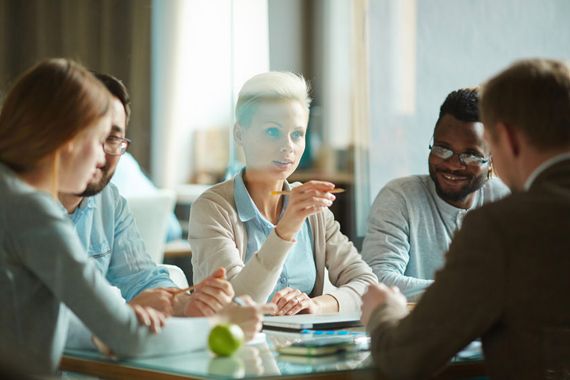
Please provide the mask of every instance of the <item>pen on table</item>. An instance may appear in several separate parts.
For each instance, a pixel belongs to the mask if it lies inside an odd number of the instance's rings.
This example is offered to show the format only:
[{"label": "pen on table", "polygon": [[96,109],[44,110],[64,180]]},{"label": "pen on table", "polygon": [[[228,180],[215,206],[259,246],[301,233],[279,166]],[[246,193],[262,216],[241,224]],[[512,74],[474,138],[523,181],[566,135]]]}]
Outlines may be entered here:
[{"label": "pen on table", "polygon": [[[271,195],[288,195],[292,193],[292,191],[271,191]],[[333,193],[332,194],[345,192],[346,190],[342,188],[335,188],[326,192],[331,193]]]}]

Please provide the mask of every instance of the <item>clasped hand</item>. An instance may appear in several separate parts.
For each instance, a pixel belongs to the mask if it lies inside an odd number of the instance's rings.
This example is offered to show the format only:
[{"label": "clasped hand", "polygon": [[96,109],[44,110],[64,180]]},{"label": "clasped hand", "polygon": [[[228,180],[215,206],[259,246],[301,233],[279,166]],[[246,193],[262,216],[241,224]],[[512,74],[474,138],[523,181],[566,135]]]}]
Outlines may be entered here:
[{"label": "clasped hand", "polygon": [[173,316],[208,317],[218,312],[224,307],[231,302],[234,295],[233,287],[225,278],[225,268],[219,268],[208,277],[201,282],[195,285],[193,293],[191,295],[178,293],[179,289],[175,288],[162,288],[148,289],[142,292],[130,301],[129,306],[137,305],[145,307],[151,307],[168,316]]},{"label": "clasped hand", "polygon": [[308,216],[319,212],[326,208],[330,207],[335,199],[335,196],[328,192],[334,189],[335,185],[329,182],[319,181],[310,181],[302,185],[293,188],[288,196],[288,202],[287,207],[283,216],[277,224],[275,230],[278,236],[282,239],[292,241],[304,222]]},{"label": "clasped hand", "polygon": [[291,288],[285,288],[277,292],[276,292],[271,301],[276,307],[275,315],[292,315],[300,313],[315,314],[319,312],[317,304],[306,294],[297,289]]}]

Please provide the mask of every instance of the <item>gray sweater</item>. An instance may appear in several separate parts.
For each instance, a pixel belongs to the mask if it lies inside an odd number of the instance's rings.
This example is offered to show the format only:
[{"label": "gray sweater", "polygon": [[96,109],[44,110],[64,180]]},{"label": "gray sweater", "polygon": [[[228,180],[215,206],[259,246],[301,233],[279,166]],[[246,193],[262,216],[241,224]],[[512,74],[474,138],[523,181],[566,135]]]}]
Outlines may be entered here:
[{"label": "gray sweater", "polygon": [[[455,233],[459,228],[468,210],[454,207],[443,200],[437,195],[434,183],[428,175],[417,175],[397,179],[390,182],[380,191],[374,202],[368,218],[368,230],[363,244],[362,257],[370,265],[380,281],[390,286],[396,286],[409,298],[413,300],[427,287],[433,282],[435,272],[443,266],[444,256]],[[491,179],[478,191],[472,209],[506,196],[510,191],[499,179]]]},{"label": "gray sweater", "polygon": [[182,319],[170,319],[160,335],[152,335],[145,326],[140,326],[130,307],[120,298],[93,264],[87,260],[87,256],[62,206],[47,193],[39,191],[23,182],[7,167],[0,163],[0,306],[0,358],[31,373],[45,374],[53,371],[57,368],[64,347],[68,325],[69,307],[85,324],[91,331],[103,341],[120,357],[143,356],[181,352],[204,347],[209,329],[209,321],[204,318]]}]

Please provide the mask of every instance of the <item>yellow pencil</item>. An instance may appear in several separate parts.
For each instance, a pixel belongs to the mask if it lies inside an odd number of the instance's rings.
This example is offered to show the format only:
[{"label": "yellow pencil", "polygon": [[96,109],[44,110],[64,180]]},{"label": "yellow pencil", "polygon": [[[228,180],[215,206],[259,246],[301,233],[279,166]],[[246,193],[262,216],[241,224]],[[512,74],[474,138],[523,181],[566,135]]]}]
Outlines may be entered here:
[{"label": "yellow pencil", "polygon": [[[271,191],[271,195],[288,195],[292,193],[291,191]],[[346,190],[342,188],[336,188],[329,191],[328,192],[333,194],[345,192]]]},{"label": "yellow pencil", "polygon": [[173,296],[178,296],[178,295],[183,293],[190,292],[193,290],[194,290],[194,286],[191,286],[186,288],[180,289],[179,289],[173,292]]}]

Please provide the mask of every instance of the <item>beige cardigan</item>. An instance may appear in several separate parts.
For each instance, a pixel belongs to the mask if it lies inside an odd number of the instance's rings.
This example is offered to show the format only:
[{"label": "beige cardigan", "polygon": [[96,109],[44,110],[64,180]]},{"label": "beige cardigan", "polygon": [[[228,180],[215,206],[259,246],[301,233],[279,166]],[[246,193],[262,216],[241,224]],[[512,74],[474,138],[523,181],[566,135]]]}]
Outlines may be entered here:
[{"label": "beige cardigan", "polygon": [[[192,204],[189,225],[189,239],[192,250],[193,280],[195,284],[202,280],[219,267],[226,268],[228,278],[238,295],[248,294],[257,302],[264,303],[272,292],[276,284],[289,251],[294,243],[280,239],[273,230],[258,252],[245,265],[244,261],[248,240],[245,224],[239,219],[234,200],[234,180],[232,179],[212,187],[204,193]],[[336,288],[326,292],[337,299],[340,311],[360,311],[361,297],[368,285],[377,282],[377,278],[345,235],[340,232],[340,226],[329,209],[309,217],[315,250],[314,255],[317,273],[315,286],[310,297],[323,295],[325,268],[328,269],[329,279]]]}]

